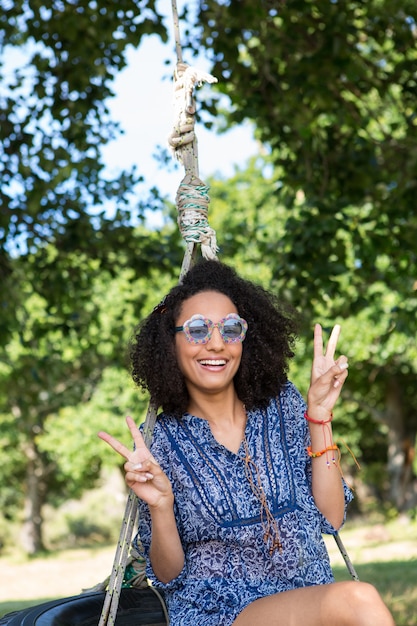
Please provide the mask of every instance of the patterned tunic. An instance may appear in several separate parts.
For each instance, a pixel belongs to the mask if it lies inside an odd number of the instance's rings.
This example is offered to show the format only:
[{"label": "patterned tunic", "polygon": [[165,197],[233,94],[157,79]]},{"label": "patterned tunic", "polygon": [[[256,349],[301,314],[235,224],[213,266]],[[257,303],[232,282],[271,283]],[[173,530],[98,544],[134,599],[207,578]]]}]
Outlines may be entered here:
[{"label": "patterned tunic", "polygon": [[[230,626],[242,610],[254,600],[274,593],[301,587],[332,582],[333,578],[328,556],[321,533],[335,534],[335,530],[317,509],[311,491],[311,461],[306,452],[309,441],[309,429],[304,417],[305,403],[292,383],[287,383],[279,397],[270,401],[268,409],[249,411],[245,435],[251,458],[255,461],[270,510],[277,521],[282,548],[271,553],[264,539],[260,501],[255,497],[245,471],[245,452],[243,443],[236,455],[216,441],[206,420],[187,414],[180,419],[164,414],[158,417],[151,451],[171,481],[175,498],[175,516],[185,555],[185,565],[178,577],[167,584],[162,584],[154,575],[148,556],[151,537],[150,515],[146,503],[140,501],[137,546],[147,556],[147,573],[154,586],[164,590],[169,613],[171,626]],[[345,485],[345,499],[348,503],[352,496]]]}]

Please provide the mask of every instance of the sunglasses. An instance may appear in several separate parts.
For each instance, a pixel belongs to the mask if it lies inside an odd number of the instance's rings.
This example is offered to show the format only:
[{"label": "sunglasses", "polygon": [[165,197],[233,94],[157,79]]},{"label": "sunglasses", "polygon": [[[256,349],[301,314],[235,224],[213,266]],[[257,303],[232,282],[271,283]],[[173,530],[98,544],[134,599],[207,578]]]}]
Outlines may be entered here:
[{"label": "sunglasses", "polygon": [[193,315],[189,320],[185,321],[183,325],[179,327],[175,327],[175,332],[179,332],[183,331],[188,342],[195,344],[206,344],[211,338],[214,328],[217,327],[225,343],[234,343],[243,342],[247,331],[248,325],[246,321],[238,315],[234,313],[230,313],[226,317],[215,323],[210,320],[206,317],[200,314]]}]

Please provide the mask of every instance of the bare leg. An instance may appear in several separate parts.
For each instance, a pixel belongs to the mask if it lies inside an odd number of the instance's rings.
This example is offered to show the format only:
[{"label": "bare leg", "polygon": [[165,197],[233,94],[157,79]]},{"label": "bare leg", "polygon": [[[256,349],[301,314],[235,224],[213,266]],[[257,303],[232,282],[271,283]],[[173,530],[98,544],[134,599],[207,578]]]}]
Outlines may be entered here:
[{"label": "bare leg", "polygon": [[234,622],[232,626],[301,626],[328,626],[333,623],[342,626],[395,626],[392,616],[374,587],[366,583],[352,581],[307,587],[293,590],[272,595],[256,600],[244,609]]}]

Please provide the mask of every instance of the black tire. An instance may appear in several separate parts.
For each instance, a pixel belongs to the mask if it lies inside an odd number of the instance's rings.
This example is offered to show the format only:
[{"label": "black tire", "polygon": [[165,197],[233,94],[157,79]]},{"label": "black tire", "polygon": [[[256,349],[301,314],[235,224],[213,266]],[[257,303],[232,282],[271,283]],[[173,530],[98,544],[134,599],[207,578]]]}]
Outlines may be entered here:
[{"label": "black tire", "polygon": [[[7,615],[0,619],[0,626],[97,626],[99,621],[105,597],[105,592],[93,592],[51,601]],[[166,626],[167,622],[160,600],[156,593],[151,588],[139,589],[126,588],[121,590],[116,622],[116,626]]]}]

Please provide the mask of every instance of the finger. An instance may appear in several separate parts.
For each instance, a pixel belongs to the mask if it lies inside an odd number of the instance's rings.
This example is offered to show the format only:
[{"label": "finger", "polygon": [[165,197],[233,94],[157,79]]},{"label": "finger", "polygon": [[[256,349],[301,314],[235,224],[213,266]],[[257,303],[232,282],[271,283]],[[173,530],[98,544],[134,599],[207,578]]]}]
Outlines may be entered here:
[{"label": "finger", "polygon": [[330,367],[318,377],[317,377],[315,381],[322,389],[327,388],[330,384],[332,387],[336,380],[342,380],[344,381],[348,374],[348,367],[347,363],[342,363],[341,365],[335,364]]},{"label": "finger", "polygon": [[340,325],[336,324],[333,328],[328,342],[325,354],[327,356],[333,358],[335,353],[341,329]]},{"label": "finger", "polygon": [[112,447],[114,451],[118,453],[126,459],[128,459],[132,451],[130,450],[115,438],[109,434],[103,431],[98,432],[98,437],[100,438]]},{"label": "finger", "polygon": [[315,324],[314,328],[314,332],[313,349],[314,357],[319,357],[323,355],[323,347],[322,328],[320,324]]},{"label": "finger", "polygon": [[[337,369],[333,377],[334,378],[333,387],[336,388],[340,387],[345,381],[348,375],[348,365],[347,360],[336,365]],[[332,368],[333,370],[336,368]]]},{"label": "finger", "polygon": [[133,419],[129,416],[125,417],[135,445],[135,452],[140,450],[142,454],[140,456],[144,457],[146,453],[146,458],[159,467],[159,463],[154,457],[145,443],[142,433],[136,425]]},{"label": "finger", "polygon": [[129,486],[131,486],[135,483],[146,483],[152,481],[154,477],[154,475],[150,473],[145,473],[130,472],[126,473],[126,481]]},{"label": "finger", "polygon": [[129,416],[126,417],[126,422],[128,426],[130,432],[135,445],[135,449],[145,449],[150,453],[146,445],[143,437],[141,432],[135,423],[133,419]]},{"label": "finger", "polygon": [[144,482],[148,481],[153,479],[155,475],[149,463],[136,463],[127,461],[124,466],[126,474],[126,479],[131,481]]},{"label": "finger", "polygon": [[345,355],[341,355],[335,362],[336,366],[337,364],[341,369],[345,369],[348,368],[348,359]]}]

